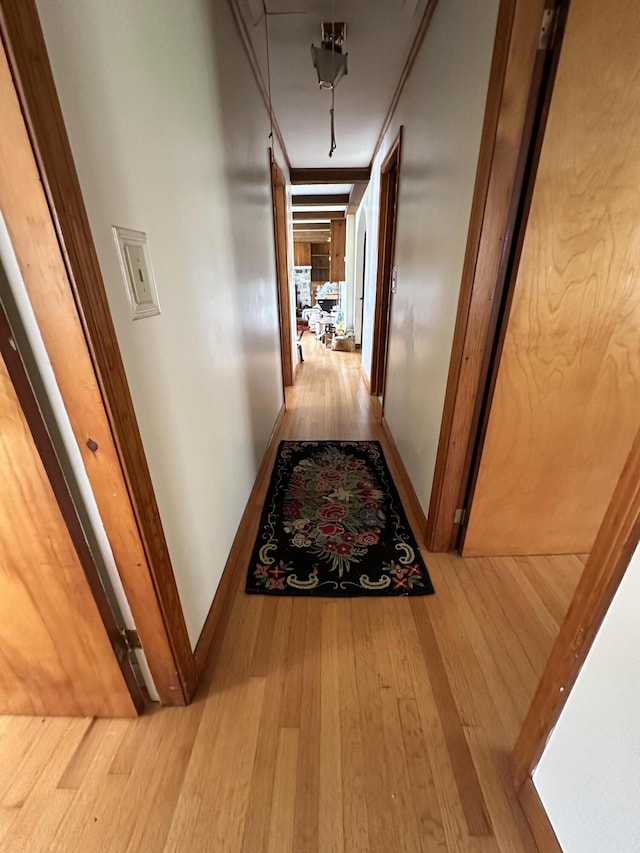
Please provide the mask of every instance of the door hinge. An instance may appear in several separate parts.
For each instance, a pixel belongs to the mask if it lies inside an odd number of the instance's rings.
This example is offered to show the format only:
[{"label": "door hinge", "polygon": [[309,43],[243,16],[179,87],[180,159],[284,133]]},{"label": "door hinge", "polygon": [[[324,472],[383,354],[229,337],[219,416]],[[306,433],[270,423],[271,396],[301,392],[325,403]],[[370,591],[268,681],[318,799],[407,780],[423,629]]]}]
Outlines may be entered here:
[{"label": "door hinge", "polygon": [[544,10],[541,27],[539,35],[538,48],[539,51],[547,51],[553,48],[556,29],[557,15],[557,8],[549,8]]},{"label": "door hinge", "polygon": [[119,662],[121,662],[136,649],[141,649],[142,647],[137,631],[133,629],[119,629],[117,634],[111,642]]},{"label": "door hinge", "polygon": [[458,508],[455,512],[454,520],[454,524],[465,525],[467,520],[467,512],[466,508]]}]

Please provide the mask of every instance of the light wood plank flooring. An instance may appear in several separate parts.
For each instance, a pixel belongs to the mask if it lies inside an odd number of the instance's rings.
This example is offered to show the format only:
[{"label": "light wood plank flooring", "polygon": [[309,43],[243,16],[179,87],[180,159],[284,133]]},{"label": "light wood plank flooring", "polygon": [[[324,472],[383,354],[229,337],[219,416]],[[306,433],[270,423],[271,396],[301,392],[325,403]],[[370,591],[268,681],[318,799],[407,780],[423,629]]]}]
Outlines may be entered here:
[{"label": "light wood plank flooring", "polygon": [[[344,851],[494,853],[531,853],[536,848],[509,784],[509,754],[584,563],[577,557],[462,559],[455,555],[425,555],[437,593],[429,598],[329,600],[271,598],[243,595],[244,565],[235,573],[233,599],[222,636],[210,658],[198,699],[187,709],[159,709],[136,721],[0,718],[0,849],[4,851],[199,851],[296,853]],[[361,380],[359,355],[326,351],[306,333],[303,340],[306,361],[289,396],[282,438],[383,438],[379,424],[379,405],[367,395]],[[246,541],[246,565],[260,508],[257,501]]]}]

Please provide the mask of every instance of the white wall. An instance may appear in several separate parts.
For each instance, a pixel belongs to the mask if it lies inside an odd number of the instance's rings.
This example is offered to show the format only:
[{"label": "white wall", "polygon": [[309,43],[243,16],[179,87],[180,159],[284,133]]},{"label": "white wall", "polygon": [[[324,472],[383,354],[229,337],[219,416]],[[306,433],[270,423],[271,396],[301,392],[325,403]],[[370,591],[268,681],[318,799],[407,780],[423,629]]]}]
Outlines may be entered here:
[{"label": "white wall", "polygon": [[345,329],[354,328],[355,324],[355,218],[355,214],[346,214],[346,221],[345,250],[345,290],[346,296],[344,309],[345,313]]},{"label": "white wall", "polygon": [[379,190],[379,168],[403,124],[404,132],[400,174],[395,262],[398,267],[398,283],[392,306],[384,413],[424,511],[428,509],[441,421],[484,113],[499,0],[451,0],[437,5],[427,34],[374,165],[374,175],[363,200],[368,223],[367,246],[368,263],[363,338],[363,369],[370,376],[371,338],[375,292]]},{"label": "white wall", "polygon": [[[282,402],[268,149],[268,117],[246,60],[226,0],[109,0],[38,0],[40,16],[156,493],[191,641],[196,642],[213,597],[269,435]],[[112,224],[147,232],[162,310],[160,317],[131,321],[111,233]]]},{"label": "white wall", "polygon": [[640,598],[640,548],[637,548],[533,776],[533,780],[563,850],[567,853],[628,853],[640,850],[640,620],[637,615]]}]

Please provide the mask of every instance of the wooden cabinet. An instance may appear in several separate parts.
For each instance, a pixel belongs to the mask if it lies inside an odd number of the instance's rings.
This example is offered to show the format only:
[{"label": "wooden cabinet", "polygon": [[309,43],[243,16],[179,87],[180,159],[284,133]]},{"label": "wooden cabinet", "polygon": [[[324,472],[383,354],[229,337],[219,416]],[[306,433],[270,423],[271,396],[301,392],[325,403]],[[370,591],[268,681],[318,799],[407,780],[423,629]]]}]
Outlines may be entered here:
[{"label": "wooden cabinet", "polygon": [[329,256],[330,246],[328,243],[310,243],[311,252],[312,282],[325,282],[329,280],[330,270],[330,260]]},{"label": "wooden cabinet", "polygon": [[330,282],[339,282],[345,280],[345,264],[346,242],[346,219],[336,219],[331,221],[331,247]]},{"label": "wooden cabinet", "polygon": [[311,253],[311,244],[308,242],[294,242],[294,266],[312,266]]}]

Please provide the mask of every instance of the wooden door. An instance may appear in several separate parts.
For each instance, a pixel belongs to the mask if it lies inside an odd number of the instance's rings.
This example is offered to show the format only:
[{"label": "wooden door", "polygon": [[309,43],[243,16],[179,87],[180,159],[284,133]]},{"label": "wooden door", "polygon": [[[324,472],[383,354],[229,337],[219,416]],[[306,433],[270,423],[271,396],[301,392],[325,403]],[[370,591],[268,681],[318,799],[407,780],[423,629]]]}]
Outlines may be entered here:
[{"label": "wooden door", "polygon": [[506,326],[463,550],[470,555],[589,552],[640,422],[640,288],[637,278],[640,252],[640,18],[635,0],[612,0],[605,12],[596,0],[571,4]]},{"label": "wooden door", "polygon": [[52,446],[18,354],[13,348],[11,335],[4,311],[0,309],[0,528],[0,714],[20,714],[123,717],[135,716],[141,702],[127,658],[119,665],[106,629],[114,637],[117,630]]}]

